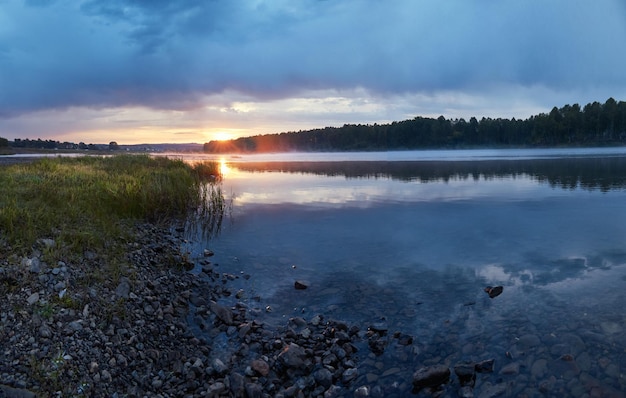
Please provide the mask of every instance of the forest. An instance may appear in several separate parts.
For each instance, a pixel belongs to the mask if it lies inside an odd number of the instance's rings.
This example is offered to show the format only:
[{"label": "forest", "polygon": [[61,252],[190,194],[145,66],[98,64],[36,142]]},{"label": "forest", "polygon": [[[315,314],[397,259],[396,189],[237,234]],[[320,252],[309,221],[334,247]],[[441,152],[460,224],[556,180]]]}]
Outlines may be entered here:
[{"label": "forest", "polygon": [[243,137],[225,141],[211,141],[203,145],[204,151],[210,153],[235,153],[305,151],[372,151],[393,150],[504,147],[610,146],[617,146],[626,144],[626,102],[610,98],[603,104],[595,101],[582,107],[578,104],[555,107],[548,113],[541,113],[525,119],[482,118],[456,119],[416,117],[412,119],[385,124],[346,124],[341,127],[327,127],[318,129]]}]

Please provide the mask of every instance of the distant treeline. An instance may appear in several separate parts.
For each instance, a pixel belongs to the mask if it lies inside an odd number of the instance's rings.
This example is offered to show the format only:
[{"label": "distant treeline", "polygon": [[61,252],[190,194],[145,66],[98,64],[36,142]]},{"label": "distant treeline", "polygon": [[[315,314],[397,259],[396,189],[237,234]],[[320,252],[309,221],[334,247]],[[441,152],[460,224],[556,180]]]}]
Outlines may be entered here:
[{"label": "distant treeline", "polygon": [[204,151],[211,153],[312,151],[367,151],[444,148],[503,147],[603,146],[626,144],[626,102],[609,98],[603,105],[597,102],[589,103],[582,108],[578,104],[555,107],[548,114],[542,113],[524,120],[519,119],[485,118],[456,119],[415,117],[414,119],[386,124],[347,124],[341,127],[328,127],[320,129],[245,137],[224,141],[211,141],[204,144]]},{"label": "distant treeline", "polygon": [[93,144],[86,144],[82,142],[78,144],[70,142],[61,142],[53,140],[44,140],[38,139],[34,140],[30,139],[21,139],[17,138],[12,142],[11,146],[17,148],[47,149],[86,149],[93,150],[104,149],[97,145]]},{"label": "distant treeline", "polygon": [[0,146],[8,146],[16,148],[41,149],[54,149],[77,150],[115,150],[119,148],[116,142],[112,142],[107,145],[103,144],[85,144],[83,141],[77,144],[72,142],[62,142],[54,140],[30,139],[21,139],[17,138],[12,142],[0,137]]}]

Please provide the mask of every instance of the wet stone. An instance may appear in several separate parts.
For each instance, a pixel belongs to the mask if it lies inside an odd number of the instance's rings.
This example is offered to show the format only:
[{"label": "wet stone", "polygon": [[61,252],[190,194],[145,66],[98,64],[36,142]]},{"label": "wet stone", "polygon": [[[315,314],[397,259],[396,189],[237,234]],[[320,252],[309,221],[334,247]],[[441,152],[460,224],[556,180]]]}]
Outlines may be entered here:
[{"label": "wet stone", "polygon": [[513,362],[506,365],[500,370],[500,374],[507,375],[515,375],[519,374],[520,368],[520,364],[517,362]]},{"label": "wet stone", "polygon": [[531,373],[532,377],[538,379],[544,376],[547,372],[547,360],[545,359],[537,359],[533,364],[531,368]]},{"label": "wet stone", "polygon": [[494,364],[494,359],[488,359],[482,361],[475,364],[475,368],[476,372],[481,373],[488,373],[493,372]]},{"label": "wet stone", "polygon": [[444,365],[433,365],[435,366],[424,367],[419,369],[413,374],[413,378],[412,382],[415,389],[419,390],[426,387],[433,387],[438,386],[445,383],[449,380],[450,375],[450,371],[448,367]]},{"label": "wet stone", "polygon": [[474,386],[476,376],[475,375],[475,364],[459,364],[454,367],[454,371],[459,380],[461,386]]}]

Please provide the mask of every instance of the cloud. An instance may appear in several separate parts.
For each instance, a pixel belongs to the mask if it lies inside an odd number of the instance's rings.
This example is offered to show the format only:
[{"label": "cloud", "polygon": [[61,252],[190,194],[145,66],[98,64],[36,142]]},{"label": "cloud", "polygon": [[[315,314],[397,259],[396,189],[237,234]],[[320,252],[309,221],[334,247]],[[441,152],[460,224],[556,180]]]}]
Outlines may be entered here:
[{"label": "cloud", "polygon": [[[527,109],[597,100],[626,95],[626,46],[621,38],[626,37],[626,7],[618,0],[603,0],[598,3],[565,0],[524,2],[475,0],[468,1],[398,0],[384,2],[369,0],[320,1],[257,0],[253,1],[134,0],[86,1],[56,0],[3,0],[0,9],[0,118],[13,118],[33,112],[81,107],[104,109],[128,107],[195,112],[216,105],[210,101],[216,98],[234,103],[241,95],[260,105],[301,98],[314,102],[319,93],[330,92],[355,104],[364,97],[369,98],[361,113],[368,114],[368,107],[385,108],[384,101],[411,98],[474,98],[496,104],[508,95],[535,95]],[[439,114],[455,106],[454,102],[440,106]],[[549,103],[563,97],[564,103]],[[516,100],[527,104],[527,96]],[[397,120],[397,111],[388,116]],[[551,92],[551,97],[535,97]]]}]

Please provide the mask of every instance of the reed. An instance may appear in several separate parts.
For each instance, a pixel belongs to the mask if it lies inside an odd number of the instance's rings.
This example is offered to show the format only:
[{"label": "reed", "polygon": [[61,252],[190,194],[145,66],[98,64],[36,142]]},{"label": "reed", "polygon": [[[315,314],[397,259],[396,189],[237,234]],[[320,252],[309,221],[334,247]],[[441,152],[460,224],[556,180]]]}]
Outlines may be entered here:
[{"label": "reed", "polygon": [[221,190],[217,185],[219,179],[219,167],[212,163],[199,163],[192,166],[180,160],[142,155],[119,155],[110,157],[85,156],[72,158],[68,157],[47,158],[31,163],[0,167],[0,253],[3,247],[16,254],[27,254],[39,238],[50,238],[67,253],[82,254],[84,250],[111,250],[117,242],[124,241],[135,221],[167,222],[173,219],[185,220],[190,217],[203,228],[214,230],[221,221],[225,207]]}]

